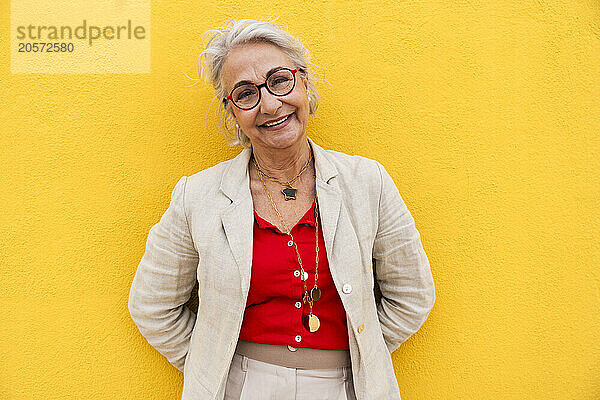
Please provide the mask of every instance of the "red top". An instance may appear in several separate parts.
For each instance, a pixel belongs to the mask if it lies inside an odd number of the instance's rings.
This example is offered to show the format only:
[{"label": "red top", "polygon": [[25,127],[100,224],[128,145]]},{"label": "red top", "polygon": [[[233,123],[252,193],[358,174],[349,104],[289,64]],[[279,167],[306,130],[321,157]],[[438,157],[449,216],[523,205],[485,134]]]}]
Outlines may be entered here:
[{"label": "red top", "polygon": [[[304,288],[300,275],[300,268],[294,248],[289,235],[283,233],[275,226],[261,217],[255,212],[255,221],[253,229],[253,257],[249,292],[243,321],[239,337],[243,340],[258,343],[332,350],[349,350],[346,314],[330,273],[321,226],[321,219],[319,223],[319,266],[317,286],[321,289],[321,298],[313,303],[312,313],[320,319],[320,328],[315,332],[310,332],[302,323],[302,315],[309,315],[310,305],[302,302]],[[315,201],[312,206],[293,228],[291,232],[296,241],[304,269],[308,274],[306,285],[309,292],[314,285],[315,271],[315,222],[314,215]]]}]

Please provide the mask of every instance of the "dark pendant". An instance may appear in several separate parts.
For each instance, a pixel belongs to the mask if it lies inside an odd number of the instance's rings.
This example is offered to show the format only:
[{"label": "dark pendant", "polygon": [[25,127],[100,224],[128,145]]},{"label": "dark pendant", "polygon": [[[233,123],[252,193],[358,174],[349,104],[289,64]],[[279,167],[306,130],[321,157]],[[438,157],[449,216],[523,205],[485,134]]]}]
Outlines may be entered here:
[{"label": "dark pendant", "polygon": [[310,332],[310,328],[308,323],[309,319],[309,318],[308,314],[303,314],[302,317],[302,323],[305,329]]},{"label": "dark pendant", "polygon": [[316,301],[320,299],[321,295],[321,290],[317,287],[313,287],[311,290],[310,295],[313,301]]},{"label": "dark pendant", "polygon": [[298,190],[290,186],[285,187],[287,188],[282,189],[281,193],[282,192],[284,194],[286,202],[288,200],[295,200],[296,198],[296,191]]}]

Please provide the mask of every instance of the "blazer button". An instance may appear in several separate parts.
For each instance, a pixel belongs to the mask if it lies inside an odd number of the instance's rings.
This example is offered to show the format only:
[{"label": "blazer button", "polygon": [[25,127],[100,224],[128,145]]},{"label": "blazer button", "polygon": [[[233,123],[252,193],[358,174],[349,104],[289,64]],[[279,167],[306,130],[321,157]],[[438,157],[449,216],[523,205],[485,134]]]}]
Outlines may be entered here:
[{"label": "blazer button", "polygon": [[293,246],[293,241],[291,240],[289,240],[287,244],[289,247]]},{"label": "blazer button", "polygon": [[352,288],[351,284],[347,283],[343,285],[342,291],[346,294],[347,294],[351,293],[352,289]]},{"label": "blazer button", "polygon": [[358,332],[359,334],[363,332],[364,328],[364,324],[361,324],[358,328]]},{"label": "blazer button", "polygon": [[293,352],[297,351],[299,349],[290,345],[286,346],[289,348],[287,349]]},{"label": "blazer button", "polygon": [[302,336],[299,335],[295,336],[295,340],[296,342],[300,342],[302,338],[300,337]]},{"label": "blazer button", "polygon": [[295,270],[294,272],[294,276],[297,277],[301,276],[300,275],[300,270]]},{"label": "blazer button", "polygon": [[295,303],[295,307],[298,308],[298,309],[302,307],[302,303],[299,301]]}]

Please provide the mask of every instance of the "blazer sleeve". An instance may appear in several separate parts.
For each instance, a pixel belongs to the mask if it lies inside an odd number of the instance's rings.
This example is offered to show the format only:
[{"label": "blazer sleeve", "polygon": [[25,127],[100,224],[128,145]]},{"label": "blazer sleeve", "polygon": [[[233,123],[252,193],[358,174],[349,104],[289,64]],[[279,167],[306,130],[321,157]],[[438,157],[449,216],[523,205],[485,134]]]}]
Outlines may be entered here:
[{"label": "blazer sleeve", "polygon": [[381,188],[379,205],[378,227],[373,247],[373,255],[376,279],[379,285],[382,297],[377,306],[377,311],[385,343],[391,353],[419,329],[426,320],[435,302],[435,289],[428,259],[425,253],[413,218],[402,198],[392,178],[381,164],[377,162],[381,183]]},{"label": "blazer sleeve", "polygon": [[184,303],[188,300],[196,281],[196,270],[198,262],[198,255],[192,240],[184,208],[184,196],[187,177],[183,176],[177,183],[172,191],[170,204],[158,223],[151,227],[146,243],[146,249],[135,274],[129,294],[128,307],[132,318],[141,333],[154,348],[168,359],[171,364],[182,372],[196,316]]}]

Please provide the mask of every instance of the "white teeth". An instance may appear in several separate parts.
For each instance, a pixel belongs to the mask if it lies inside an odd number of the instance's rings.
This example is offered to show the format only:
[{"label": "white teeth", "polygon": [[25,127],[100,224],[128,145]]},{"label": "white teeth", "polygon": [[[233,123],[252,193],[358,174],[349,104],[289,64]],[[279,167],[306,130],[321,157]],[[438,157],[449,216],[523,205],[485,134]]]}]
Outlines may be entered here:
[{"label": "white teeth", "polygon": [[276,125],[282,122],[286,119],[287,119],[288,116],[286,116],[281,119],[271,123],[269,123],[263,124],[268,127]]}]

